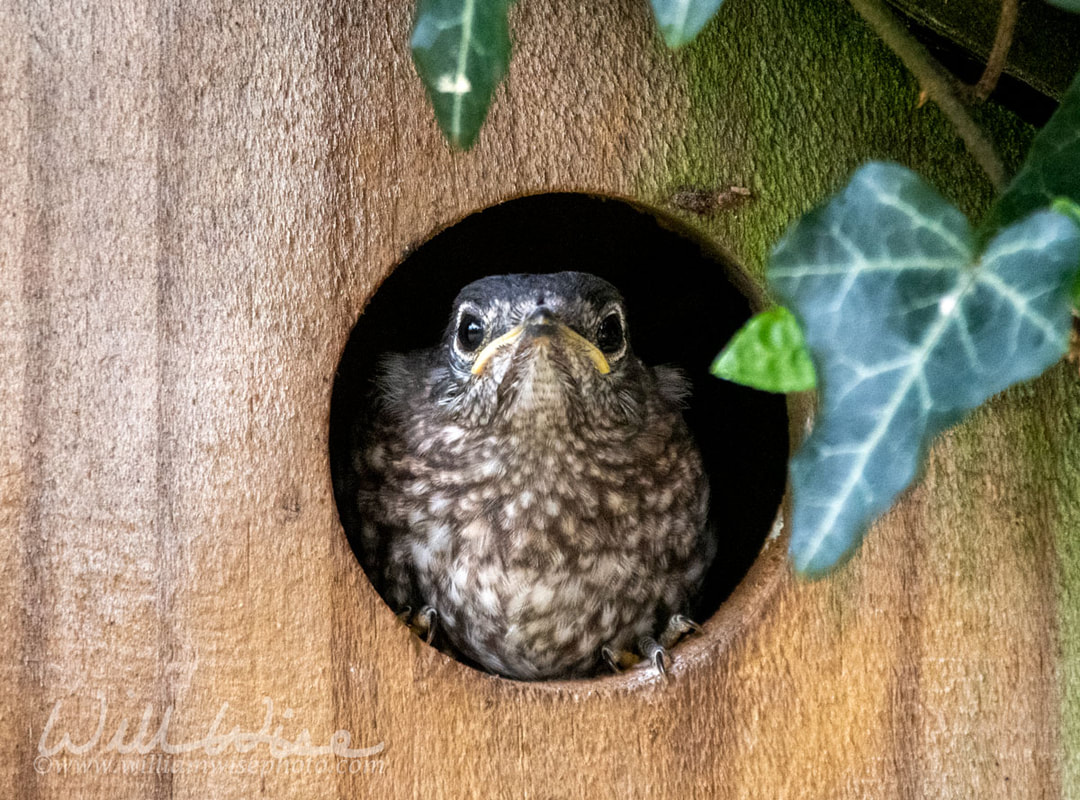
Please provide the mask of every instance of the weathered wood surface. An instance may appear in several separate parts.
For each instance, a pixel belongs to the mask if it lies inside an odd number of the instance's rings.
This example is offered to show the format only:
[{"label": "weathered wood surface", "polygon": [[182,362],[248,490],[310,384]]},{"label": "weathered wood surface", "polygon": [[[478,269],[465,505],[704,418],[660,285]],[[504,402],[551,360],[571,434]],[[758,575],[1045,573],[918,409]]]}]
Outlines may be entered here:
[{"label": "weathered wood surface", "polygon": [[[413,641],[371,589],[350,551],[333,508],[326,442],[330,393],[337,357],[364,302],[410,246],[473,210],[525,192],[580,188],[663,206],[678,186],[748,185],[756,197],[736,212],[688,222],[759,274],[765,250],[785,225],[867,157],[892,157],[922,170],[970,210],[986,206],[988,188],[933,108],[913,109],[916,88],[841,2],[730,0],[705,38],[684,54],[664,52],[640,1],[581,4],[528,0],[515,9],[516,59],[474,153],[451,154],[439,136],[407,57],[408,4],[331,1],[327,4],[3,2],[0,24],[0,458],[0,782],[20,797],[711,797],[1058,797],[1078,788],[1079,649],[1080,389],[1073,367],[1059,366],[1032,386],[1006,393],[936,448],[927,478],[874,532],[860,556],[831,581],[801,585],[769,559],[683,655],[670,682],[605,681],[558,687],[510,683],[476,673]],[[267,696],[286,738],[308,728],[316,745],[345,728],[355,748],[385,743],[366,774],[336,774],[345,759],[316,758],[330,774],[289,774],[263,743],[248,755],[193,753],[143,764],[140,775],[100,774],[109,738],[126,717],[130,742],[147,707],[151,734],[171,706],[170,743],[200,741],[227,702],[219,732],[260,729]],[[35,762],[43,730],[56,703],[62,702],[49,742],[88,740],[106,703],[105,737],[83,755]],[[982,114],[1013,159],[1031,132],[992,109]]]}]

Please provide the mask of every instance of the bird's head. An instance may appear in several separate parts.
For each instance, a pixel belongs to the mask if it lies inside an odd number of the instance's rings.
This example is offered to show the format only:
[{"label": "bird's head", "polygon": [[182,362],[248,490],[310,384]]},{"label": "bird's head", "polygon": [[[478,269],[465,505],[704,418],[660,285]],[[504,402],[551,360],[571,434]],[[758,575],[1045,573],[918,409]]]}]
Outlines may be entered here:
[{"label": "bird's head", "polygon": [[466,286],[459,294],[438,354],[433,399],[460,424],[487,424],[497,419],[532,425],[569,423],[599,426],[624,423],[642,413],[646,390],[654,378],[631,351],[625,305],[619,292],[608,282],[587,273],[566,272],[540,275],[508,275],[485,277]]}]

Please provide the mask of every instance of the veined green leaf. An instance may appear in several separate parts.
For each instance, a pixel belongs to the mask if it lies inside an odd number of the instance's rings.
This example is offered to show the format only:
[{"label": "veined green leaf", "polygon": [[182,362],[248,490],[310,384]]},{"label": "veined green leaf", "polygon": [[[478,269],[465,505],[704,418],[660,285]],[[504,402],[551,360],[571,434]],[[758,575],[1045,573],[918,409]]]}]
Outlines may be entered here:
[{"label": "veined green leaf", "polygon": [[1064,215],[1039,211],[1000,231],[978,256],[975,236],[966,218],[912,171],[898,165],[871,163],[858,170],[847,186],[826,204],[797,222],[773,251],[767,273],[774,292],[798,317],[820,378],[821,400],[813,431],[790,463],[794,502],[790,551],[797,572],[818,577],[852,554],[869,525],[915,477],[933,437],[989,397],[1016,382],[1035,377],[1064,354],[1069,330],[1069,283],[1080,252],[1080,232]]},{"label": "veined green leaf", "polygon": [[1058,109],[1036,136],[1022,167],[993,207],[980,229],[987,238],[1001,227],[1007,225],[1036,210],[1045,208],[1058,198],[1064,197],[1080,203],[1080,75],[1078,75],[1067,90]]},{"label": "veined green leaf", "polygon": [[509,0],[419,0],[411,42],[413,60],[427,90],[441,129],[453,145],[465,150],[472,146],[486,117],[494,91],[507,71],[511,50],[508,20]]},{"label": "veined green leaf", "polygon": [[1063,9],[1074,12],[1080,13],[1080,0],[1048,0],[1049,3]]},{"label": "veined green leaf", "polygon": [[653,13],[667,46],[673,49],[681,47],[694,39],[714,15],[721,5],[722,0],[651,0]]},{"label": "veined green leaf", "polygon": [[808,390],[814,388],[816,381],[813,365],[805,346],[802,332],[792,313],[781,305],[755,315],[735,334],[711,365],[711,372],[714,376],[766,391],[783,393]]},{"label": "veined green leaf", "polygon": [[[1078,228],[1080,228],[1080,204],[1066,198],[1057,198],[1051,205],[1051,210],[1069,217]],[[1076,276],[1072,284],[1072,304],[1074,309],[1080,310],[1080,263],[1078,263]]]}]

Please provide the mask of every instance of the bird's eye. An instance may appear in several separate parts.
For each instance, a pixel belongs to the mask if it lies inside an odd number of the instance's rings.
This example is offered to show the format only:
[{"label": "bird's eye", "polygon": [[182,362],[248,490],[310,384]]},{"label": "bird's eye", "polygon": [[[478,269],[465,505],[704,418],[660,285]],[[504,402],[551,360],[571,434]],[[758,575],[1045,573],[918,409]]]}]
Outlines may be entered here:
[{"label": "bird's eye", "polygon": [[457,336],[460,349],[465,352],[472,352],[479,348],[484,338],[484,328],[479,318],[471,314],[464,314],[460,321]]},{"label": "bird's eye", "polygon": [[596,340],[597,345],[604,354],[613,354],[620,350],[624,343],[624,332],[621,318],[618,313],[613,312],[602,321],[597,329]]}]

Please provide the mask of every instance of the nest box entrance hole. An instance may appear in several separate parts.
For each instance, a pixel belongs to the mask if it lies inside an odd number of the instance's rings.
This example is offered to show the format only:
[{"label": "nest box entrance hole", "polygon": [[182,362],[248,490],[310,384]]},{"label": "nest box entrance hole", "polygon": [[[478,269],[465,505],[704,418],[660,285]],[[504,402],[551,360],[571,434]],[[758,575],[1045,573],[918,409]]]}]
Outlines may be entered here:
[{"label": "nest box entrance hole", "polygon": [[[711,484],[710,522],[716,529],[720,547],[692,616],[702,623],[720,607],[746,573],[762,549],[783,499],[789,442],[787,410],[784,397],[759,392],[715,378],[707,372],[714,356],[754,311],[751,299],[738,287],[740,272],[712,247],[677,226],[627,202],[580,194],[561,193],[527,196],[476,212],[434,236],[407,256],[378,289],[356,323],[342,356],[333,392],[330,425],[331,462],[337,472],[348,454],[350,424],[357,408],[364,406],[381,354],[430,347],[438,342],[447,324],[453,300],[462,287],[485,274],[590,271],[614,284],[625,298],[634,350],[646,365],[672,364],[680,367],[693,384],[684,415],[701,451]],[[356,523],[343,515],[346,535],[363,566]]]}]

